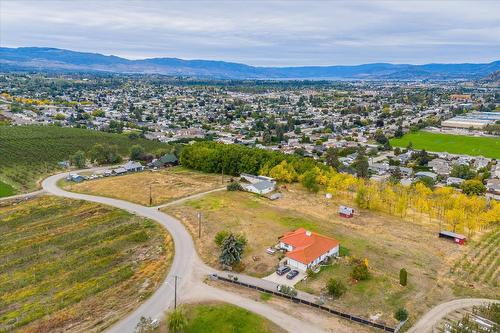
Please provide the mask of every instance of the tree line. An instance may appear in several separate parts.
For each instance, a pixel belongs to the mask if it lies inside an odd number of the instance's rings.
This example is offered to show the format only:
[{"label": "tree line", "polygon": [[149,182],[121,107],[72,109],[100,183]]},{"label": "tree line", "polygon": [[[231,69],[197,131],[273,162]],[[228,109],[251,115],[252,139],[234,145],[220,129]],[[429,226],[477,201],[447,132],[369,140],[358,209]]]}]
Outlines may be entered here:
[{"label": "tree line", "polygon": [[281,165],[288,171],[281,176],[275,177],[280,181],[297,181],[298,175],[302,174],[311,169],[320,165],[313,158],[306,158],[294,155],[288,155],[281,152],[246,147],[239,145],[228,145],[212,142],[200,142],[184,147],[180,155],[180,161],[183,166],[193,169],[209,173],[223,173],[229,175],[237,176],[242,173],[257,174],[270,174],[272,169],[286,161],[286,165]]}]

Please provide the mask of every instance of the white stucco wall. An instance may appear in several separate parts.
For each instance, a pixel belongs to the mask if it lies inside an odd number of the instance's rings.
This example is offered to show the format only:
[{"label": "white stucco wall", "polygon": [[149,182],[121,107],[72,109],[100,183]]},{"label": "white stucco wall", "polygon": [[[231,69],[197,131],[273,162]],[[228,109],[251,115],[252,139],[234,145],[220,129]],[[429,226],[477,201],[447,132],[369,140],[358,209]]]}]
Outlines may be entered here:
[{"label": "white stucco wall", "polygon": [[[287,262],[289,266],[298,269],[302,271],[306,271],[309,268],[318,264],[322,261],[328,257],[338,257],[339,253],[339,245],[337,245],[337,246],[331,249],[331,250],[317,258],[313,261],[307,265],[306,265],[295,260],[287,257]],[[280,242],[280,247],[283,249],[287,249],[287,251],[291,251],[292,246],[282,243],[284,242]]]}]

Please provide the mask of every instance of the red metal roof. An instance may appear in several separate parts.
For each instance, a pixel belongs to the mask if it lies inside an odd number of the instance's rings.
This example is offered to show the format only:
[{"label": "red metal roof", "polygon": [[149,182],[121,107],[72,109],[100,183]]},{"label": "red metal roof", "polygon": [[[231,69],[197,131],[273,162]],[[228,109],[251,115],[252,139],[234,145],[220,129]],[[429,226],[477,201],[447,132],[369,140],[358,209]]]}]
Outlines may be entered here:
[{"label": "red metal roof", "polygon": [[284,243],[292,246],[293,250],[287,253],[287,257],[307,265],[322,255],[339,245],[338,241],[334,239],[314,232],[310,232],[303,228],[300,228],[292,232],[286,233],[280,240]]}]

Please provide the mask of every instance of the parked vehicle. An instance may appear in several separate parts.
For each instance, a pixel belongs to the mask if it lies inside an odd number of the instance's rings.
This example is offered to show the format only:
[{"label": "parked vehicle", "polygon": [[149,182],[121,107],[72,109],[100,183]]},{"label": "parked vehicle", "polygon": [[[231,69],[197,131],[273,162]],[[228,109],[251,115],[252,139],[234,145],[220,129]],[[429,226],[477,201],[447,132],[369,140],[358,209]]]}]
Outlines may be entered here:
[{"label": "parked vehicle", "polygon": [[286,276],[287,279],[291,280],[296,277],[299,273],[297,270],[291,270]]},{"label": "parked vehicle", "polygon": [[272,248],[268,248],[267,250],[266,248],[266,253],[271,254],[269,255],[274,255],[276,252],[276,250]]},{"label": "parked vehicle", "polygon": [[291,268],[287,266],[282,266],[280,267],[276,270],[276,273],[281,276],[287,273],[291,270]]}]

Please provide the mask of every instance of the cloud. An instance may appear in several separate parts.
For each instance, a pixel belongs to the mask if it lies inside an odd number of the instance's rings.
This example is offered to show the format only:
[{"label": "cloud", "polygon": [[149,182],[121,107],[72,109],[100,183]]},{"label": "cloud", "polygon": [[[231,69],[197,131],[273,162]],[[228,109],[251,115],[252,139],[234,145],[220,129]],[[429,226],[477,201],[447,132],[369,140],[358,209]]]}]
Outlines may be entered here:
[{"label": "cloud", "polygon": [[156,57],[177,57],[189,59],[210,59],[242,62],[254,65],[271,65],[276,66],[350,64],[373,62],[416,63],[439,62],[479,62],[496,60],[500,50],[500,2],[490,1],[256,1],[126,1],[114,0],[102,1],[90,0],[54,1],[50,0],[30,1],[0,0],[0,45],[5,46],[47,46],[117,55],[133,58]]}]

